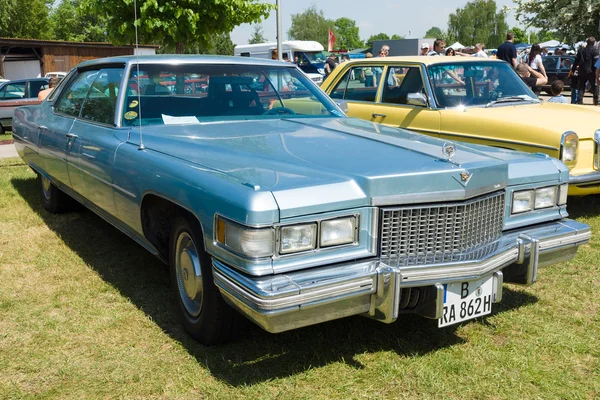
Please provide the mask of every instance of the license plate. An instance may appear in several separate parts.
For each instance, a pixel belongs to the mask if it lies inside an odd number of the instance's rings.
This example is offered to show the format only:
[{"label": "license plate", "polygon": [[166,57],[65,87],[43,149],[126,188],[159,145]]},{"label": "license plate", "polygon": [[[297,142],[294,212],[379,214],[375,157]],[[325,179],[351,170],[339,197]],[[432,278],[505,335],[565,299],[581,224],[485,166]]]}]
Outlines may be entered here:
[{"label": "license plate", "polygon": [[444,327],[491,313],[491,309],[493,296],[493,277],[490,276],[479,280],[460,282],[456,282],[444,285],[444,303],[442,316],[438,321],[438,327]]}]

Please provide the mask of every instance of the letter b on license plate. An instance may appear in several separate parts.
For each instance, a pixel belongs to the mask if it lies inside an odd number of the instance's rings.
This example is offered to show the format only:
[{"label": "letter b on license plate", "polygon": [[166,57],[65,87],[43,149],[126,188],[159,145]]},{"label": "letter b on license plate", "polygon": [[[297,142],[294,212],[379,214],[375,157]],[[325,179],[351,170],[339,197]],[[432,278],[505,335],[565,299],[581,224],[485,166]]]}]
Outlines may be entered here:
[{"label": "letter b on license plate", "polygon": [[481,316],[486,315],[491,313],[491,309],[493,297],[493,278],[490,276],[479,280],[460,282],[456,282],[444,285],[444,303],[442,316],[438,321],[438,326],[443,327]]}]

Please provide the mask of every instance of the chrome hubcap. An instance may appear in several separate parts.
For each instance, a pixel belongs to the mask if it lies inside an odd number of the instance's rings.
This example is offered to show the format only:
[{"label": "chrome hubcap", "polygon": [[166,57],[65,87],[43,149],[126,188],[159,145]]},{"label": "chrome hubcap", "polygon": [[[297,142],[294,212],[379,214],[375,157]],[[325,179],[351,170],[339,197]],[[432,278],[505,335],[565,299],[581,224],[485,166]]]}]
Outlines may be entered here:
[{"label": "chrome hubcap", "polygon": [[196,317],[199,315],[202,308],[203,286],[202,275],[200,261],[196,247],[190,235],[186,232],[182,232],[177,239],[176,246],[176,255],[175,266],[179,293],[183,304],[186,310],[191,316]]},{"label": "chrome hubcap", "polygon": [[51,184],[50,180],[43,176],[41,176],[42,189],[43,195],[46,200],[50,200],[50,196]]}]

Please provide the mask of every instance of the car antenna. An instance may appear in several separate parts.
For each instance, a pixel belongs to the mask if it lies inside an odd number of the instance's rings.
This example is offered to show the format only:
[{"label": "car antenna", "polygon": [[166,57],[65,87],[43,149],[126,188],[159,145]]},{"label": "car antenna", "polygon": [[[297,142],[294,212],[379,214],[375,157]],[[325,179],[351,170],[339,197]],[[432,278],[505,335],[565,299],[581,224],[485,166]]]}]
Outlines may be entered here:
[{"label": "car antenna", "polygon": [[141,94],[140,93],[141,88],[140,83],[139,55],[138,39],[137,16],[137,2],[138,1],[134,0],[134,14],[135,42],[136,64],[137,72],[136,77],[137,85],[138,107],[139,133],[140,138],[140,142],[138,150],[145,150],[145,147],[143,143],[142,128]]}]

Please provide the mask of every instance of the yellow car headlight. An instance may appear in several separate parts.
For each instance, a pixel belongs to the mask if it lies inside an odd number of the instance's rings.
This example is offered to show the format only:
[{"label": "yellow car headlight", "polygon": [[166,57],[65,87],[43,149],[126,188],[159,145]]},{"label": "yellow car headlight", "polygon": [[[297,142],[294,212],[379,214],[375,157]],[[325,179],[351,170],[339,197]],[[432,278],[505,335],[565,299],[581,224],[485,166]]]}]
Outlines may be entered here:
[{"label": "yellow car headlight", "polygon": [[566,165],[570,168],[574,166],[577,161],[578,149],[578,145],[579,141],[578,136],[575,132],[565,132],[562,136],[561,140],[560,155],[560,160]]}]

